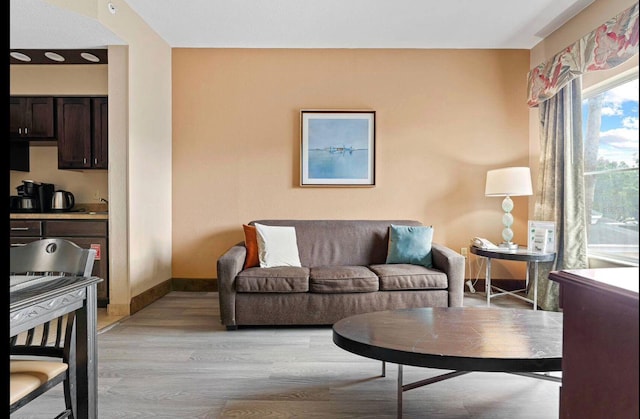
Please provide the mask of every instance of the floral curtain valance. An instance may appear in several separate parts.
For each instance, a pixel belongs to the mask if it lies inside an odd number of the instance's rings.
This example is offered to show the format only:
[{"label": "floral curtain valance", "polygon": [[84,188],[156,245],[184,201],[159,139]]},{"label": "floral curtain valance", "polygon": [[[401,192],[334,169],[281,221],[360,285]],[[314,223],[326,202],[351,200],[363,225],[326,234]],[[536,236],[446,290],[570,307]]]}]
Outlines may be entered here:
[{"label": "floral curtain valance", "polygon": [[559,90],[576,77],[588,72],[613,68],[619,65],[638,53],[638,43],[639,37],[638,30],[639,5],[638,3],[603,24],[587,35],[554,56],[550,61],[540,64],[528,73],[528,103],[530,107],[536,107],[540,103],[554,96]]}]

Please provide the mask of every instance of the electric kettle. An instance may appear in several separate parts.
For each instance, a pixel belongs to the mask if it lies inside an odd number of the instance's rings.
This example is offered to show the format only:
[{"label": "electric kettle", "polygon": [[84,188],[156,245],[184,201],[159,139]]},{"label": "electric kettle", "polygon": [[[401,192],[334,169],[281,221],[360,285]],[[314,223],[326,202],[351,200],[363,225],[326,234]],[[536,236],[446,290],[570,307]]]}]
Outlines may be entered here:
[{"label": "electric kettle", "polygon": [[68,211],[72,209],[75,203],[74,195],[70,192],[62,190],[58,190],[53,193],[51,205],[51,209],[55,211]]}]

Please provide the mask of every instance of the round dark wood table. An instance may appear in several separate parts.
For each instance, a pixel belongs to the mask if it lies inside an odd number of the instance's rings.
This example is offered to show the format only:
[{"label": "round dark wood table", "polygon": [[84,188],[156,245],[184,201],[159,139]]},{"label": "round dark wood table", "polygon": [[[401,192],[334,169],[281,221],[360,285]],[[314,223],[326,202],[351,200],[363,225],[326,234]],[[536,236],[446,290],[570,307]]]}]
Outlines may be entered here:
[{"label": "round dark wood table", "polygon": [[[561,371],[562,351],[562,313],[530,310],[475,307],[454,308],[419,308],[374,312],[351,316],[336,322],[333,326],[333,341],[339,347],[355,354],[383,361],[382,376],[386,373],[386,362],[398,364],[398,417],[402,417],[402,392],[475,371],[512,373],[559,382],[561,378],[538,373],[542,372]],[[402,365],[454,370],[450,373],[408,384],[402,382]]]}]

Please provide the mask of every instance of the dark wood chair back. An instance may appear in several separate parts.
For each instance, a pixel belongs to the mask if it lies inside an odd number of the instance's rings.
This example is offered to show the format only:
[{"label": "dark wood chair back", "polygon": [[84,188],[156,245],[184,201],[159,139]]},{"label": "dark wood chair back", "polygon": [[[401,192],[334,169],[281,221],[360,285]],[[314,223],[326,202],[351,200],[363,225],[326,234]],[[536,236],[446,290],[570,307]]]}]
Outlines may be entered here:
[{"label": "dark wood chair back", "polygon": [[[64,386],[65,410],[56,416],[56,418],[74,417],[77,403],[73,398],[71,389],[75,387],[75,315],[70,313],[33,328],[22,334],[10,337],[11,375],[16,378],[16,383],[25,377],[48,377],[39,386],[10,404],[10,414],[22,407],[62,382]],[[95,249],[84,249],[65,239],[54,238],[35,241],[23,246],[10,248],[10,275],[77,276],[91,276],[96,254]],[[43,357],[56,358],[67,365],[66,371],[52,376],[47,372],[51,370],[50,358],[42,362]]]}]

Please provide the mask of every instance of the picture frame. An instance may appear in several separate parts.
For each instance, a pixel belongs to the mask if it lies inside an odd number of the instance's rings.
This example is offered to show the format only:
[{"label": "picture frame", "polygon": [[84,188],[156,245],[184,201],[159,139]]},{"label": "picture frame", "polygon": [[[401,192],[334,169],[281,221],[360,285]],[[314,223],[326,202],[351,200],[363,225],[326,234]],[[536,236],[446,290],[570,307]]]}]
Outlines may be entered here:
[{"label": "picture frame", "polygon": [[331,187],[375,187],[375,110],[301,110],[301,141],[300,186]]},{"label": "picture frame", "polygon": [[[551,221],[538,221],[528,220],[528,245],[527,250],[532,252],[541,253],[555,253],[555,222]],[[546,245],[542,246],[540,240],[544,241]]]}]

